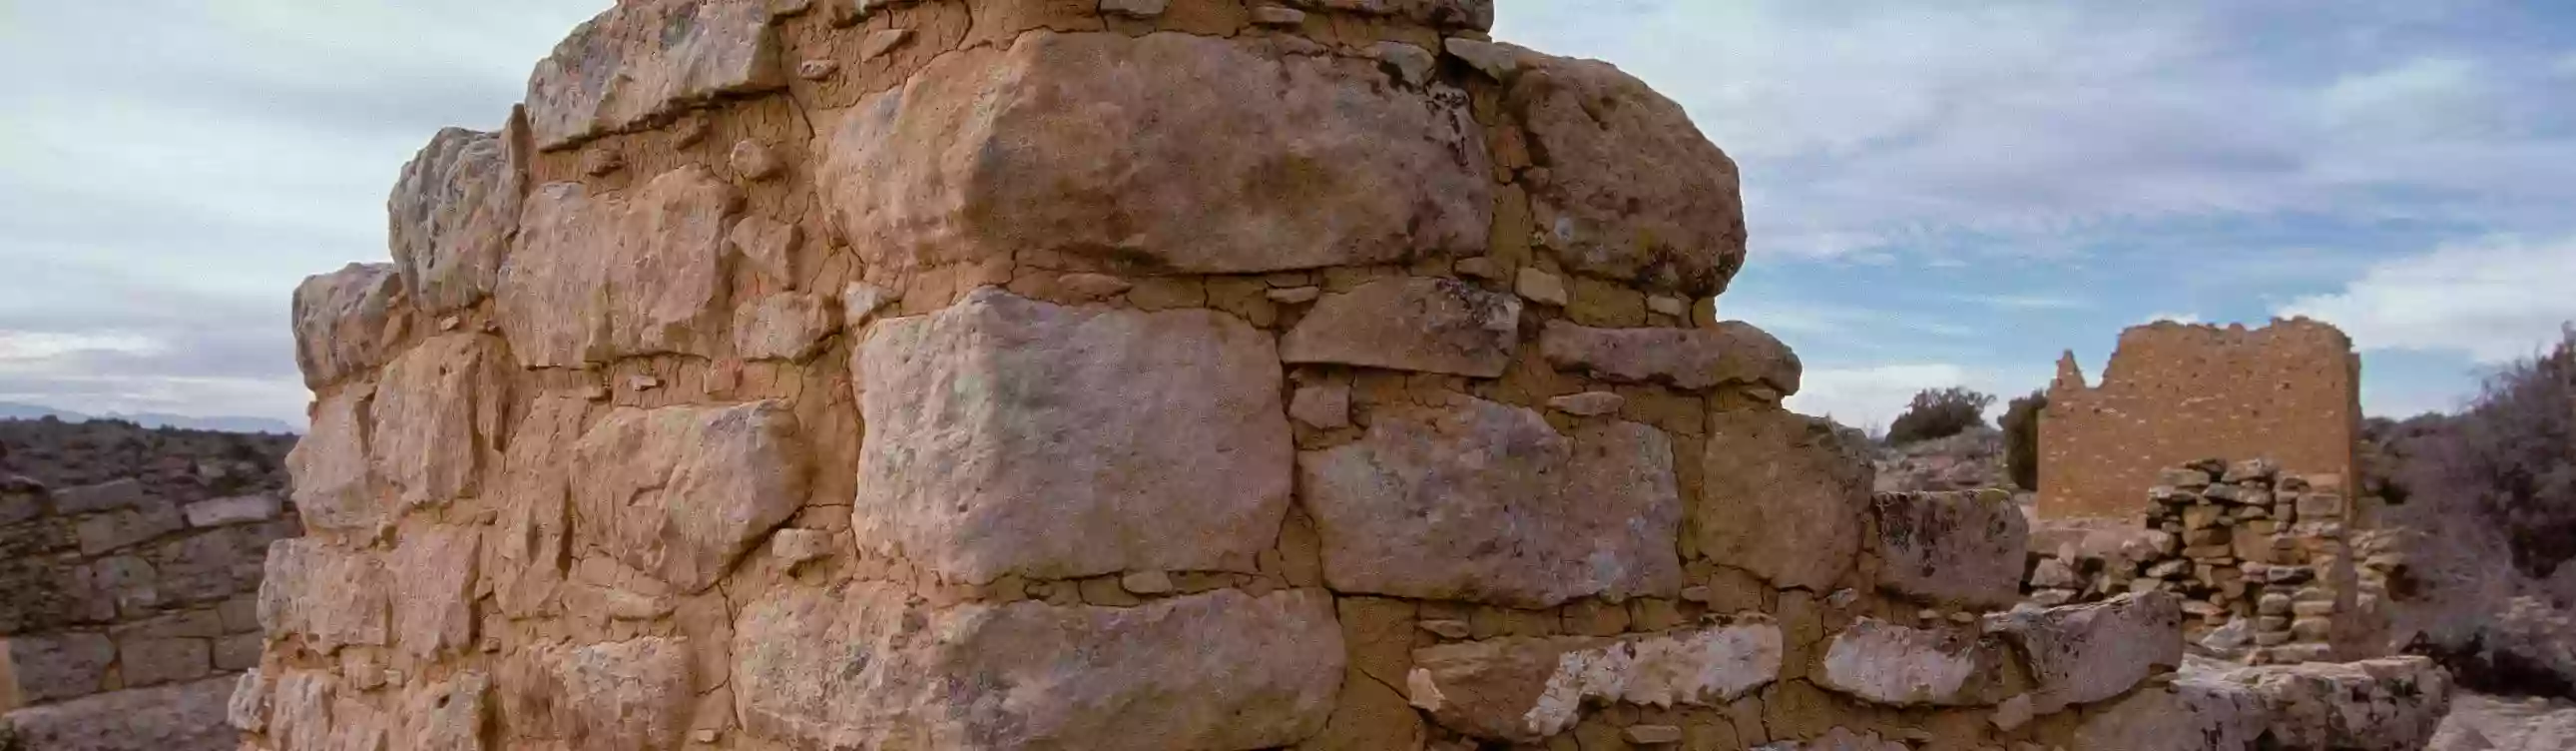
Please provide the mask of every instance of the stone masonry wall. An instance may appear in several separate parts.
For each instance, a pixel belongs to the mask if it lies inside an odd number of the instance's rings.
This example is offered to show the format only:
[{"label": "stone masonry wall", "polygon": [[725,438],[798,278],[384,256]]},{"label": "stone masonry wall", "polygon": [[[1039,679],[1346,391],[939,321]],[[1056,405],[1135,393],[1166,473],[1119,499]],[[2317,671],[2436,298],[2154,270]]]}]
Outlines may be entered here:
[{"label": "stone masonry wall", "polygon": [[2358,401],[2359,365],[2348,338],[2330,325],[2300,317],[2253,329],[2158,322],[2125,330],[2098,386],[2088,387],[2069,353],[2061,362],[2041,419],[2038,512],[2043,519],[2127,518],[2138,489],[2154,485],[2162,469],[2209,456],[2265,456],[2306,473],[2344,475],[2350,488],[2361,416]]},{"label": "stone masonry wall", "polygon": [[2166,591],[2181,594],[2186,638],[2221,656],[2258,664],[2291,663],[2376,656],[2377,646],[2365,643],[2366,613],[2376,613],[2384,581],[2364,577],[2350,544],[2352,507],[2336,475],[2295,476],[2263,458],[2238,462],[2210,459],[2166,469],[2133,512],[2141,521],[2127,530],[2107,530],[2044,524],[2034,537],[2033,566],[2025,588],[2032,602],[2046,606],[2091,601],[2126,592]]},{"label": "stone masonry wall", "polygon": [[2246,688],[2178,712],[2179,609],[2164,592],[2014,614],[2028,534],[2023,514],[1999,494],[1871,494],[1869,461],[1828,424],[1780,408],[1801,377],[1796,357],[1752,324],[1711,320],[1712,302],[1743,261],[1735,166],[1669,101],[1607,64],[1547,56],[1485,39],[1492,9],[1479,0],[1078,0],[631,0],[579,28],[532,75],[528,101],[501,132],[442,131],[405,171],[391,198],[393,260],[309,279],[295,297],[300,358],[317,395],[312,436],[292,463],[311,536],[272,546],[259,608],[268,648],[231,703],[253,749],[871,749],[2164,748],[2182,722],[2261,727],[2272,715]]},{"label": "stone masonry wall", "polygon": [[[286,477],[280,459],[293,438],[150,429],[116,423],[0,422],[0,713],[0,737],[12,734],[33,749],[154,746],[174,750],[232,748],[234,739],[220,727],[229,676],[257,665],[264,643],[254,612],[264,553],[271,541],[297,535],[298,523],[283,499]],[[161,711],[134,713],[134,704],[147,701]],[[92,746],[111,738],[126,745]]]}]

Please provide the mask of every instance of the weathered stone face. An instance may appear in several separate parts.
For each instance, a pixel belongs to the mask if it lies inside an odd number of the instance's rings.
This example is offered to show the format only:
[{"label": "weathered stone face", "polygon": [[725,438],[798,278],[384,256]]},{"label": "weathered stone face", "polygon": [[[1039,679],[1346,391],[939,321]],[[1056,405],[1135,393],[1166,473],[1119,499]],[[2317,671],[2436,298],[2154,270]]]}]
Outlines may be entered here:
[{"label": "weathered stone face", "polygon": [[2097,711],[2087,711],[2074,736],[2076,748],[2135,749],[2142,751],[2229,751],[2257,748],[2256,741],[2270,720],[2258,695],[2242,686],[2213,681],[2180,681],[2168,687],[2149,689]]},{"label": "weathered stone face", "polygon": [[688,643],[682,639],[647,637],[628,640],[573,646],[547,645],[521,652],[503,666],[498,683],[504,713],[534,739],[564,741],[575,751],[663,751],[680,748],[686,739],[687,720],[693,698]]},{"label": "weathered stone face", "polygon": [[1291,451],[1275,351],[1269,337],[1226,314],[1197,310],[1154,313],[1060,306],[984,289],[941,313],[878,322],[853,357],[866,425],[853,527],[861,549],[897,553],[950,577],[982,583],[1013,572],[1035,578],[1080,577],[1126,570],[1227,570],[1272,544],[1287,505]]},{"label": "weathered stone face", "polygon": [[703,166],[690,165],[658,175],[627,196],[594,197],[579,183],[551,183],[538,187],[528,199],[517,243],[503,267],[496,299],[502,329],[521,365],[529,367],[573,367],[630,356],[672,352],[712,357],[724,354],[730,342],[727,238],[742,201],[742,195]]},{"label": "weathered stone face", "polygon": [[722,95],[750,93],[785,85],[778,41],[761,4],[720,0],[652,0],[622,3],[574,30],[536,69],[528,84],[527,115],[537,147],[550,150],[668,118],[687,107],[703,104]]},{"label": "weathered stone face", "polygon": [[286,461],[293,476],[293,498],[306,525],[324,529],[369,529],[384,521],[383,503],[371,485],[371,466],[368,460],[367,423],[373,394],[371,390],[353,386],[323,397],[314,408],[314,416],[305,440],[298,442]]},{"label": "weathered stone face", "polygon": [[1365,440],[1299,456],[1303,500],[1321,535],[1325,576],[1336,590],[1546,608],[1582,596],[1671,595],[1681,587],[1674,539],[1681,512],[1670,462],[1670,440],[1661,432],[1643,425],[1616,421],[1586,426],[1571,437],[1559,434],[1536,411],[1464,397],[1454,407],[1375,413]]},{"label": "weathered stone face", "polygon": [[746,608],[735,627],[735,690],[745,725],[754,733],[812,748],[875,747],[905,739],[937,748],[1183,748],[1239,750],[1287,746],[1320,731],[1342,677],[1342,640],[1326,595],[1308,589],[1253,597],[1231,590],[1153,601],[1133,608],[1060,607],[1031,602],[933,611],[906,603],[901,592],[882,586],[858,585],[841,592],[782,586]]},{"label": "weathered stone face", "polygon": [[404,354],[388,367],[371,404],[370,463],[375,473],[391,484],[403,506],[436,505],[477,493],[476,483],[486,464],[498,450],[492,439],[503,434],[501,423],[508,399],[498,340],[483,335],[461,334],[433,338]]},{"label": "weathered stone face", "polygon": [[1873,499],[1875,550],[1883,562],[1878,576],[1881,588],[1923,601],[1961,604],[1985,609],[2006,608],[2020,599],[2020,586],[2027,556],[2028,520],[2006,493],[1955,492],[1947,493],[1879,494]]},{"label": "weathered stone face", "polygon": [[1844,445],[1828,422],[1772,408],[1712,413],[1702,472],[1704,487],[1690,513],[1700,550],[1716,562],[1745,569],[1779,586],[1826,590],[1848,570],[1859,547],[1872,481],[1872,466],[1852,447]]},{"label": "weathered stone face", "polygon": [[581,438],[590,404],[575,397],[548,396],[537,398],[512,434],[505,462],[508,471],[498,491],[503,504],[494,529],[481,546],[488,558],[482,569],[490,578],[500,612],[512,617],[527,617],[547,612],[554,603],[557,589],[563,580],[570,532],[570,478],[575,446]]},{"label": "weathered stone face", "polygon": [[1729,321],[1712,328],[1674,329],[1601,329],[1552,320],[1544,329],[1540,348],[1550,363],[1561,368],[1585,371],[1608,380],[1633,383],[1662,383],[1689,390],[1705,390],[1723,384],[1749,384],[1767,387],[1784,396],[1797,393],[1803,368],[1797,356],[1775,338],[1747,323]]},{"label": "weathered stone face", "polygon": [[388,643],[389,596],[392,586],[381,563],[368,554],[346,550],[314,538],[279,540],[270,546],[258,602],[259,621],[273,640],[301,635],[315,650],[326,653],[341,645],[384,645]]},{"label": "weathered stone face", "polygon": [[392,264],[351,264],[338,271],[306,278],[296,290],[293,305],[298,362],[308,386],[319,388],[383,365],[410,324],[406,296]]},{"label": "weathered stone face", "polygon": [[573,451],[576,470],[570,488],[583,545],[597,548],[685,593],[702,590],[714,583],[741,555],[805,503],[811,462],[795,418],[782,403],[759,402],[729,407],[668,407],[650,410],[627,408],[613,411],[583,435]]},{"label": "weathered stone face", "polygon": [[1281,355],[1288,363],[1329,363],[1481,377],[1500,376],[1510,363],[1522,305],[1519,298],[1447,279],[1408,278],[1370,282],[1345,293],[1325,295],[1303,321],[1281,340]]},{"label": "weathered stone face", "polygon": [[1736,163],[1700,134],[1681,107],[1608,63],[1523,53],[1504,102],[1524,119],[1535,162],[1549,171],[1530,191],[1534,222],[1562,263],[1579,273],[1701,296],[1719,295],[1744,262],[1746,235]]},{"label": "weathered stone face", "polygon": [[1491,168],[1463,92],[1436,83],[1427,90],[1397,85],[1371,61],[1298,54],[1288,45],[1167,33],[1143,36],[1036,32],[998,49],[967,50],[935,60],[901,88],[870,97],[821,131],[820,193],[848,241],[871,264],[931,266],[1041,251],[1088,257],[1149,272],[1238,273],[1386,262],[1476,252],[1485,246],[1492,203]]},{"label": "weathered stone face", "polygon": [[425,312],[433,314],[470,306],[492,292],[519,218],[526,179],[525,155],[513,144],[515,134],[449,128],[441,130],[404,168],[388,202],[392,256],[412,300]]},{"label": "weathered stone face", "polygon": [[1939,705],[1943,706],[1992,705],[2002,700],[2003,661],[2010,659],[2003,644],[1968,633],[1910,628],[1864,618],[1833,638],[1823,657],[1821,671],[1811,677],[1819,687],[1871,702],[1895,706]]},{"label": "weathered stone face", "polygon": [[412,655],[433,659],[441,653],[467,650],[474,645],[475,621],[472,603],[478,575],[480,533],[477,528],[436,525],[423,525],[404,531],[404,545],[389,556],[386,570],[395,588],[392,604],[392,633],[399,648]]},{"label": "weathered stone face", "polygon": [[1548,639],[1505,639],[1438,646],[1416,651],[1407,687],[1410,702],[1445,727],[1470,736],[1531,744],[1570,729],[1590,705],[1621,702],[1670,708],[1677,705],[1720,707],[1778,678],[1783,654],[1782,632],[1774,623],[1758,618],[1731,625],[1622,638],[1563,637]]},{"label": "weathered stone face", "polygon": [[1494,12],[1492,0],[1288,0],[1287,4],[1310,9],[1346,11],[1369,15],[1394,17],[1438,27],[1461,27],[1474,30],[1490,29]]},{"label": "weathered stone face", "polygon": [[2123,694],[2155,672],[2181,666],[2183,652],[2179,611],[2176,598],[2163,592],[2123,596],[2104,603],[2051,608],[2044,611],[2003,616],[1987,630],[2001,634],[2026,660],[2035,687],[2034,710],[2048,715],[2068,706],[2098,702]]}]

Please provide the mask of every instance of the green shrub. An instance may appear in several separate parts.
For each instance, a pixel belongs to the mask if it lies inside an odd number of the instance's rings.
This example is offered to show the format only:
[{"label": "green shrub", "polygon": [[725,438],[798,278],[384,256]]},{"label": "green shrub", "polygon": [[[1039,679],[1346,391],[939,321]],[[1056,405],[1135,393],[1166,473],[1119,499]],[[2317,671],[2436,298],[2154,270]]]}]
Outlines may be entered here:
[{"label": "green shrub", "polygon": [[2011,400],[2007,409],[1999,421],[2005,445],[2007,469],[2014,485],[2025,490],[2037,490],[2037,474],[2039,463],[2039,417],[2049,402],[2045,392],[2034,392],[2028,396]]},{"label": "green shrub", "polygon": [[1995,397],[1960,387],[1942,389],[1927,389],[1914,396],[1909,407],[1890,424],[1886,438],[1891,445],[1898,445],[1957,435],[1971,428],[1984,425],[1983,411],[1995,403]]}]

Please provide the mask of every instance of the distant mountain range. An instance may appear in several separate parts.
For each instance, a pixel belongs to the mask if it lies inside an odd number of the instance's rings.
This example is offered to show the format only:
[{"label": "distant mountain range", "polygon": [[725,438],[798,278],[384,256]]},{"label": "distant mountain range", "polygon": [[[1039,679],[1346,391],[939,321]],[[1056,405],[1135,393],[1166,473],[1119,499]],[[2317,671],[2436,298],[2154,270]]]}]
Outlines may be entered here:
[{"label": "distant mountain range", "polygon": [[239,416],[200,417],[158,413],[142,413],[128,414],[111,412],[104,415],[92,415],[26,403],[0,402],[0,420],[13,419],[31,420],[52,417],[69,422],[105,419],[132,422],[148,428],[171,428],[241,433],[301,434],[302,430],[297,426],[276,419]]}]

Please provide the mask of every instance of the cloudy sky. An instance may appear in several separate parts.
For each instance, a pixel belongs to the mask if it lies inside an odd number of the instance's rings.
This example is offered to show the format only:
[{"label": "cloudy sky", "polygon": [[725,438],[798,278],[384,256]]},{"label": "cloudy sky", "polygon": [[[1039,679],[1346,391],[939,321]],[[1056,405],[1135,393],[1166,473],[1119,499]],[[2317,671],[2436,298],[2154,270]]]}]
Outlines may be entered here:
[{"label": "cloudy sky", "polygon": [[[2059,351],[2071,348],[2096,376],[2120,328],[2155,318],[2254,323],[2300,313],[2341,324],[2365,351],[2365,408],[2386,415],[2452,407],[2473,391],[2478,370],[2536,349],[2576,310],[2576,16],[2535,3],[2428,0],[1950,3],[1789,0],[1504,0],[1497,36],[1553,52],[1612,60],[1680,101],[1743,168],[1755,256],[1720,308],[1788,339],[1810,365],[1802,409],[1857,423],[1884,423],[1916,388],[1957,384],[2008,394],[2043,387]],[[496,127],[538,56],[607,0],[0,0],[0,186],[0,398],[83,410],[301,417],[305,394],[295,375],[286,323],[287,293],[304,274],[385,256],[383,198],[401,164],[440,126]]]}]

